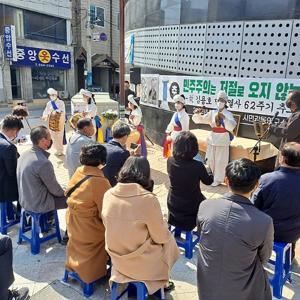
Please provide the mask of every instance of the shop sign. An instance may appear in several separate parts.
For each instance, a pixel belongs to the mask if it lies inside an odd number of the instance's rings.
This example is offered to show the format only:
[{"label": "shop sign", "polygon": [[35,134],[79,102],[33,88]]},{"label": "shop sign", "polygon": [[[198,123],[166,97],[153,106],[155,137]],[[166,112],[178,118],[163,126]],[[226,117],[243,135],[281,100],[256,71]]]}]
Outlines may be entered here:
[{"label": "shop sign", "polygon": [[17,59],[17,50],[16,41],[15,26],[13,25],[5,25],[4,28],[4,43],[5,57],[7,60],[16,61]]},{"label": "shop sign", "polygon": [[17,46],[17,61],[12,63],[14,65],[40,67],[56,68],[65,69],[71,69],[71,53],[66,51],[51,50],[49,49],[37,48],[21,46]]},{"label": "shop sign", "polygon": [[171,101],[176,94],[183,94],[186,99],[186,104],[197,107],[198,106],[209,108],[216,108],[216,98],[219,91],[224,90],[227,94],[229,99],[228,106],[231,111],[270,116],[278,112],[280,117],[287,117],[290,112],[285,103],[289,90],[300,90],[300,80],[294,79],[259,78],[237,78],[185,76],[159,76],[159,99],[166,103]]}]

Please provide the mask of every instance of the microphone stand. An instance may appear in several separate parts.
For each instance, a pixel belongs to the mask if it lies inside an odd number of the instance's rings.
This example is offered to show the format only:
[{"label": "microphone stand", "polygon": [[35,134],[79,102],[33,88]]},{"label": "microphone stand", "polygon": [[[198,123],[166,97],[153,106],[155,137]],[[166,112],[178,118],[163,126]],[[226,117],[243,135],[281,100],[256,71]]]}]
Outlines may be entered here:
[{"label": "microphone stand", "polygon": [[254,162],[256,162],[257,158],[257,157],[260,153],[261,149],[261,143],[264,138],[266,138],[266,137],[269,132],[269,131],[271,124],[270,124],[263,134],[258,138],[258,140],[254,146],[251,150],[250,153],[253,153]]}]

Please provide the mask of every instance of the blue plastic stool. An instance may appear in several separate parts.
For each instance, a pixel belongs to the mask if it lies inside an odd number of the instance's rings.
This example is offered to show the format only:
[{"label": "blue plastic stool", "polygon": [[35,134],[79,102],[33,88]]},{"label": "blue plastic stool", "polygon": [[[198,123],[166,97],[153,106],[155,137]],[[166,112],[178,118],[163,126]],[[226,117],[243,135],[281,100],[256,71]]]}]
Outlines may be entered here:
[{"label": "blue plastic stool", "polygon": [[271,259],[269,261],[270,264],[275,265],[275,269],[273,277],[269,279],[269,281],[273,288],[273,296],[276,298],[281,299],[282,297],[282,290],[284,285],[287,280],[291,283],[291,266],[292,248],[292,244],[290,243],[280,243],[274,242],[273,249],[273,250],[276,254],[276,256],[275,261]]},{"label": "blue plastic stool", "polygon": [[[31,244],[31,253],[35,255],[39,253],[41,244],[54,238],[57,238],[59,243],[61,242],[61,238],[59,224],[58,216],[56,210],[50,213],[54,213],[54,219],[55,221],[53,225],[48,224],[48,213],[43,214],[41,213],[35,213],[22,209],[20,222],[19,237],[18,244],[21,244],[23,239]],[[42,238],[39,236],[41,232],[48,232],[51,228],[55,228],[55,232],[48,235]],[[31,226],[27,226],[26,217],[31,216]],[[31,230],[31,239],[25,233]]]},{"label": "blue plastic stool", "polygon": [[[83,281],[76,272],[65,270],[64,279],[63,277],[63,282],[67,283],[69,278],[69,277],[79,282],[83,290],[83,292],[84,296],[88,298],[89,297],[93,294],[95,285],[101,278],[93,282],[88,284]],[[108,263],[107,261],[107,266],[108,268],[107,271],[109,275],[111,271],[111,260],[109,259]]]},{"label": "blue plastic stool", "polygon": [[[185,257],[189,259],[191,259],[193,256],[193,250],[194,248],[198,243],[200,239],[200,237],[198,233],[193,231],[186,231],[181,229],[177,227],[176,227],[170,231],[173,233],[176,240],[177,245],[185,250]],[[185,233],[185,239],[183,239],[181,238],[181,234],[182,232]]]},{"label": "blue plastic stool", "polygon": [[70,277],[75,280],[79,282],[80,283],[83,290],[83,293],[85,297],[89,297],[93,294],[94,290],[94,286],[97,281],[95,281],[91,283],[88,284],[81,280],[77,273],[71,271],[65,270],[64,279],[63,277],[63,282],[67,283],[69,278]]},{"label": "blue plastic stool", "polygon": [[[128,297],[131,297],[136,296],[136,300],[147,300],[148,298],[148,291],[144,283],[142,282],[129,282],[128,285],[124,291],[119,295],[118,294],[119,283],[114,282],[112,283],[111,294],[111,300],[117,300],[121,298],[124,294],[128,293]],[[163,289],[159,289],[154,295],[155,295],[160,299],[164,299],[164,293]]]},{"label": "blue plastic stool", "polygon": [[7,234],[7,229],[12,226],[18,223],[20,219],[17,216],[14,210],[12,202],[1,202],[0,205],[0,230],[1,234]]}]

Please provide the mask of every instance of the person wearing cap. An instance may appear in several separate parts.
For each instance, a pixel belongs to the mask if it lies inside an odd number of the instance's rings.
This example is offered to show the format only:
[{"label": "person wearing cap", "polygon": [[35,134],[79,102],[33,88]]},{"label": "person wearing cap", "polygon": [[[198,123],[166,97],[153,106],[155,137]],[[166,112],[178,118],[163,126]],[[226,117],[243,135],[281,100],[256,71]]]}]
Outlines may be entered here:
[{"label": "person wearing cap", "polygon": [[167,135],[163,148],[163,155],[166,159],[167,158],[171,155],[171,145],[175,140],[179,133],[183,131],[189,131],[189,117],[186,111],[185,104],[185,99],[184,95],[180,95],[178,94],[173,97],[173,99],[175,106],[176,112],[174,113],[170,122],[167,127],[166,131],[165,131]]},{"label": "person wearing cap", "polygon": [[237,124],[231,112],[227,111],[227,105],[228,99],[227,94],[223,91],[219,91],[217,98],[217,109],[211,109],[207,114],[202,114],[203,110],[202,108],[195,110],[192,119],[194,123],[199,124],[207,124],[211,126],[212,130],[207,139],[207,145],[206,158],[207,164],[213,172],[214,177],[214,181],[212,186],[218,186],[224,182],[225,174],[225,170],[227,165],[229,161],[229,147],[233,136],[232,132]]},{"label": "person wearing cap", "polygon": [[65,114],[66,111],[64,102],[58,98],[58,93],[55,89],[51,88],[50,88],[46,91],[50,98],[43,113],[42,118],[45,121],[49,120],[52,116],[53,117],[56,113],[59,118],[57,121],[57,126],[54,126],[57,128],[52,128],[49,121],[48,127],[49,127],[50,134],[53,141],[53,148],[56,150],[55,155],[59,156],[63,155],[64,134]]},{"label": "person wearing cap", "polygon": [[142,117],[142,112],[140,108],[133,95],[129,95],[128,98],[128,107],[130,110],[129,121],[136,129],[140,134],[139,140],[138,140],[137,144],[140,145],[141,149],[141,155],[145,157],[147,156],[147,150],[144,133],[144,127],[141,123]]},{"label": "person wearing cap", "polygon": [[94,140],[98,141],[101,143],[103,142],[102,138],[100,141],[100,131],[102,126],[98,115],[98,111],[95,99],[94,100],[94,95],[90,91],[83,89],[81,89],[79,93],[83,96],[83,99],[86,104],[85,110],[83,111],[84,117],[89,118],[93,120],[93,124],[95,128],[96,129],[95,134],[92,138]]},{"label": "person wearing cap", "polygon": [[83,99],[84,101],[87,105],[85,111],[84,110],[85,117],[89,118],[94,119],[97,114],[97,106],[92,93],[90,91],[83,89],[81,89],[79,93],[83,96]]}]

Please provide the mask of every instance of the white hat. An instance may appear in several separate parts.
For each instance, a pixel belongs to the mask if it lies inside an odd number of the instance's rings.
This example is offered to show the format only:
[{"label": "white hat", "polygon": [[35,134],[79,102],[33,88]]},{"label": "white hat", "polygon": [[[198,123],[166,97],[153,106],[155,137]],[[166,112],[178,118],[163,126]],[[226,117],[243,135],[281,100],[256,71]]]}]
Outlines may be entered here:
[{"label": "white hat", "polygon": [[228,97],[225,91],[221,90],[220,90],[217,95],[217,100],[221,99],[220,98],[226,101],[227,102],[228,101]]},{"label": "white hat", "polygon": [[58,95],[58,93],[55,89],[51,88],[48,88],[47,90],[47,94],[50,95]]},{"label": "white hat", "polygon": [[177,94],[173,97],[173,101],[176,103],[177,102],[181,102],[184,106],[185,104],[185,100],[181,95]]},{"label": "white hat", "polygon": [[90,98],[92,98],[92,93],[90,91],[83,89],[81,89],[79,93],[82,95],[84,95]]},{"label": "white hat", "polygon": [[128,101],[131,103],[135,106],[139,107],[138,103],[136,102],[133,95],[131,94],[129,95],[128,96]]}]

